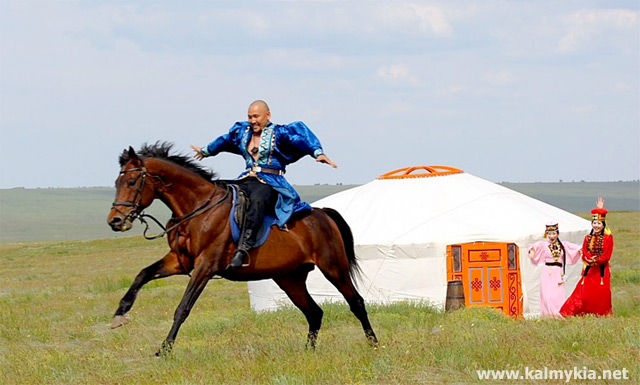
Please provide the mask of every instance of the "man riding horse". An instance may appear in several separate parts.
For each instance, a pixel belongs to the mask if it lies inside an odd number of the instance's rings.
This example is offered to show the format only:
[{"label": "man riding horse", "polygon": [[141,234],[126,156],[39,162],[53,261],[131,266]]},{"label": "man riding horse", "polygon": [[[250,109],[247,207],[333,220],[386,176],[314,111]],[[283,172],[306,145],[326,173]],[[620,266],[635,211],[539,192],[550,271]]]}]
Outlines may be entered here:
[{"label": "man riding horse", "polygon": [[306,155],[310,155],[317,161],[338,168],[336,164],[325,155],[319,140],[304,123],[299,121],[284,125],[275,124],[270,121],[271,115],[267,103],[262,100],[252,102],[248,109],[248,121],[236,122],[227,133],[219,137],[204,147],[190,146],[195,152],[195,158],[201,160],[205,157],[214,156],[221,152],[229,152],[242,155],[246,163],[246,170],[239,175],[237,182],[248,197],[251,204],[246,213],[237,249],[228,268],[242,267],[244,258],[255,245],[258,232],[266,214],[273,215],[277,225],[283,229],[293,213],[311,209],[308,203],[301,201],[299,195],[284,177],[285,166],[296,161]]}]

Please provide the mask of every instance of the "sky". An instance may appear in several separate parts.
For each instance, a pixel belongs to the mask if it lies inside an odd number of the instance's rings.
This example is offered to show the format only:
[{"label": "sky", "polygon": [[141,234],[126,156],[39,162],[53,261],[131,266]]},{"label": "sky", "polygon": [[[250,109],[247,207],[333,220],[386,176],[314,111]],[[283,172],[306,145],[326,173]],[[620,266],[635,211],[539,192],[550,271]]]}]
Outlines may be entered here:
[{"label": "sky", "polygon": [[[327,155],[340,166],[336,170],[306,157],[287,168],[287,178],[292,184],[365,183],[390,170],[415,165],[448,165],[495,182],[639,180],[640,176],[640,14],[637,1],[195,1],[188,2],[122,1],[1,1],[0,13],[0,188],[112,186],[119,169],[117,159],[123,148],[161,141],[173,142],[176,152],[190,153],[189,144],[203,146],[228,131],[234,122],[245,120],[249,102],[262,98],[269,103],[275,124],[303,120],[319,138]],[[224,154],[202,161],[224,178],[233,178],[241,172],[245,162],[237,155]]]}]

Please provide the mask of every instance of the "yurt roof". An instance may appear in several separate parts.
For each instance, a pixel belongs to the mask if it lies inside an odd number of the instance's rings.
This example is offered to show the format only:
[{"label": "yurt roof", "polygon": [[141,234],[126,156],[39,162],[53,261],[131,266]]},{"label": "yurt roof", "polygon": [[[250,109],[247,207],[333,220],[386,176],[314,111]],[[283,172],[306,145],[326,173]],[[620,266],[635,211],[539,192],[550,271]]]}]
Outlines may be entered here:
[{"label": "yurt roof", "polygon": [[560,232],[582,231],[590,226],[588,221],[570,213],[505,187],[453,168],[444,166],[421,166],[396,170],[382,175],[372,182],[334,194],[313,203],[315,207],[330,207],[340,211],[351,227],[357,245],[389,245],[437,243],[457,243],[479,240],[505,242],[537,234],[542,237],[545,223],[551,220],[559,221]]}]

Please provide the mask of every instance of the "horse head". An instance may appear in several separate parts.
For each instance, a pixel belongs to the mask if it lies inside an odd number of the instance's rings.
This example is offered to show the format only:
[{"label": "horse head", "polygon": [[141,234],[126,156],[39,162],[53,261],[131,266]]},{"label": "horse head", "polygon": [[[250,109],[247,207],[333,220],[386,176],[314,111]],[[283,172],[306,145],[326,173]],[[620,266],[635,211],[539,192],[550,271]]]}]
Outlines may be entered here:
[{"label": "horse head", "polygon": [[126,231],[131,229],[133,220],[137,218],[142,211],[151,204],[155,197],[155,193],[153,184],[149,179],[149,175],[142,158],[136,153],[134,149],[130,146],[128,150],[125,149],[120,157],[121,169],[115,183],[116,191],[116,195],[110,211],[107,220],[113,231]]}]

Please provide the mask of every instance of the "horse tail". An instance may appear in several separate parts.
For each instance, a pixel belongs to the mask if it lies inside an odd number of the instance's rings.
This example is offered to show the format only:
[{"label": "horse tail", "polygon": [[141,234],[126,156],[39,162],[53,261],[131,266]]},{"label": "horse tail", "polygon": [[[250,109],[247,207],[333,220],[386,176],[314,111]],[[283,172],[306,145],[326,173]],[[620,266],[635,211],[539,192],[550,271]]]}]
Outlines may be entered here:
[{"label": "horse tail", "polygon": [[355,278],[361,276],[362,272],[355,254],[354,241],[350,227],[339,212],[331,208],[322,208],[321,210],[329,216],[337,226],[340,232],[344,245],[349,267],[349,274],[352,280],[355,284],[356,282]]}]

